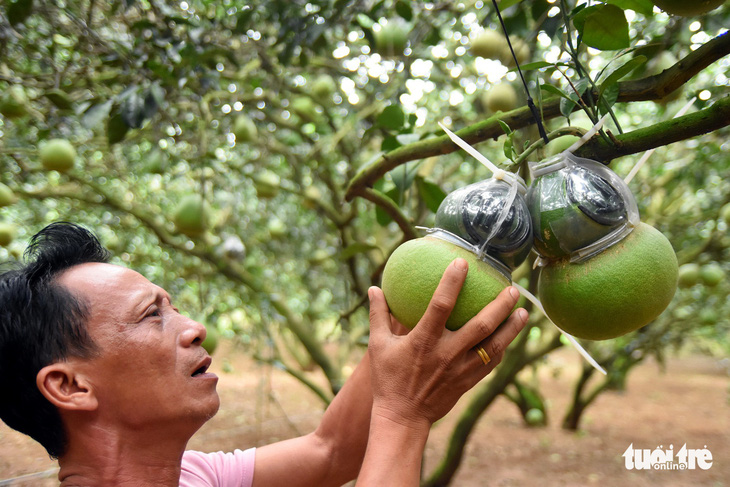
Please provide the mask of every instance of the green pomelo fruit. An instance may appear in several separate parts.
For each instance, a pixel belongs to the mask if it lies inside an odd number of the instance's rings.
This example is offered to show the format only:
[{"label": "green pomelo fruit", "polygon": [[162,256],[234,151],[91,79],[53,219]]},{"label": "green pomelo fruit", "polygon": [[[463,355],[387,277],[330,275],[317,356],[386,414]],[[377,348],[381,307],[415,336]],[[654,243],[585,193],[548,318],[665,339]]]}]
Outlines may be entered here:
[{"label": "green pomelo fruit", "polygon": [[644,326],[654,319],[666,308],[676,291],[678,275],[677,259],[670,243],[664,235],[649,225],[641,223],[624,239],[585,262],[571,264],[567,258],[542,267],[538,283],[538,295],[548,316],[558,327],[579,338],[600,340],[618,337]]},{"label": "green pomelo fruit", "polygon": [[59,172],[66,172],[74,167],[76,156],[76,151],[73,145],[67,139],[51,139],[42,145],[39,152],[41,162],[44,168],[48,170],[55,170]]},{"label": "green pomelo fruit", "polygon": [[274,217],[268,221],[267,228],[271,237],[274,239],[279,239],[284,237],[287,233],[287,227],[285,223],[278,218]]},{"label": "green pomelo fruit", "polygon": [[500,111],[505,112],[513,110],[517,108],[519,104],[517,93],[510,83],[501,83],[492,87],[484,93],[483,103],[490,112],[495,113]]},{"label": "green pomelo fruit", "polygon": [[566,150],[579,140],[579,137],[572,135],[565,135],[551,141],[546,147],[546,153],[547,157],[551,157],[561,153]]},{"label": "green pomelo fruit", "polygon": [[401,56],[405,50],[410,32],[410,27],[402,21],[396,20],[390,20],[387,24],[383,26],[376,32],[374,32],[375,44],[375,48],[376,52],[385,57],[392,56]]},{"label": "green pomelo fruit", "polygon": [[313,82],[312,87],[312,94],[316,97],[321,100],[327,100],[335,93],[336,87],[334,80],[328,75],[321,75]]},{"label": "green pomelo fruit", "polygon": [[270,170],[262,170],[254,179],[254,184],[258,198],[267,199],[272,198],[278,194],[280,182],[279,176]]},{"label": "green pomelo fruit", "polygon": [[725,274],[723,269],[717,264],[712,263],[704,266],[700,269],[699,274],[700,278],[705,285],[709,287],[713,287],[718,285],[725,278]]},{"label": "green pomelo fruit", "polygon": [[290,106],[290,110],[306,121],[315,123],[319,118],[319,114],[314,103],[311,98],[303,96],[302,97],[298,97],[291,100]]},{"label": "green pomelo fruit", "polygon": [[206,325],[206,337],[202,343],[202,347],[206,350],[209,355],[213,355],[218,345],[219,339],[219,333],[217,327],[214,325]]},{"label": "green pomelo fruit", "polygon": [[208,212],[202,197],[198,195],[192,194],[184,197],[181,201],[174,215],[173,220],[178,231],[189,237],[199,237],[204,233],[208,225]]},{"label": "green pomelo fruit", "polygon": [[8,206],[14,204],[16,200],[15,196],[13,192],[9,187],[2,183],[0,183],[0,207]]},{"label": "green pomelo fruit", "polygon": [[531,408],[526,412],[525,417],[525,421],[531,426],[537,426],[545,424],[545,415],[543,411],[537,408]]},{"label": "green pomelo fruit", "polygon": [[509,50],[505,37],[497,31],[491,30],[486,30],[478,35],[471,43],[470,50],[472,55],[481,57],[487,59],[500,59],[505,49]]},{"label": "green pomelo fruit", "polygon": [[700,266],[695,263],[687,263],[679,267],[678,272],[678,285],[683,288],[690,287],[694,285],[699,281],[700,275]]},{"label": "green pomelo fruit", "polygon": [[236,143],[244,143],[253,142],[256,140],[258,133],[255,123],[248,117],[244,115],[239,115],[234,122],[233,132],[236,138]]},{"label": "green pomelo fruit", "polygon": [[[518,63],[522,65],[529,61],[531,53],[528,44],[520,38],[510,38]],[[505,42],[499,58],[501,63],[507,67],[511,68],[516,67],[515,60],[509,47],[506,42]]]},{"label": "green pomelo fruit", "polygon": [[710,11],[722,5],[726,0],[652,0],[652,3],[667,13],[674,15],[686,17],[691,17],[700,15]]},{"label": "green pomelo fruit", "polygon": [[0,114],[9,119],[19,118],[27,114],[28,110],[28,99],[22,86],[18,85],[14,85],[7,89],[5,94],[0,100]]},{"label": "green pomelo fruit", "polygon": [[723,206],[720,211],[720,217],[725,223],[730,224],[730,203],[728,203]]},{"label": "green pomelo fruit", "polygon": [[16,231],[15,226],[11,224],[5,223],[0,222],[0,246],[6,247],[15,239]]},{"label": "green pomelo fruit", "polygon": [[706,325],[712,325],[716,324],[719,319],[718,313],[713,309],[708,308],[701,310],[698,316],[700,323]]},{"label": "green pomelo fruit", "polygon": [[457,258],[464,258],[469,266],[468,274],[455,306],[446,324],[447,329],[454,330],[460,328],[496,297],[505,288],[510,285],[510,281],[494,267],[478,259],[474,253],[443,240],[431,237],[423,237],[406,242],[397,248],[388,261],[383,272],[382,288],[392,315],[406,327],[413,328],[424,314],[446,268]]}]

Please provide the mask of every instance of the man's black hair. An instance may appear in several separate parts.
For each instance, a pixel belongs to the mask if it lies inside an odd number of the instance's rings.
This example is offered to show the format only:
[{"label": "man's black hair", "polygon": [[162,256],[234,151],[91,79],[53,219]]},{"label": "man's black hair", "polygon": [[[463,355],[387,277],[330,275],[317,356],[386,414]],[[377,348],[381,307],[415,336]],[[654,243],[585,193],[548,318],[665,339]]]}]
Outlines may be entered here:
[{"label": "man's black hair", "polygon": [[58,274],[76,265],[94,262],[107,263],[111,255],[91,232],[77,225],[65,222],[49,224],[32,238],[25,253],[25,264],[0,274],[0,400],[0,418],[9,426],[30,436],[43,445],[51,457],[56,458],[64,454],[66,443],[66,436],[59,412],[40,392],[36,384],[36,376],[43,367],[73,357],[87,358],[94,355],[96,348],[86,329],[87,310],[85,304],[57,282]]}]

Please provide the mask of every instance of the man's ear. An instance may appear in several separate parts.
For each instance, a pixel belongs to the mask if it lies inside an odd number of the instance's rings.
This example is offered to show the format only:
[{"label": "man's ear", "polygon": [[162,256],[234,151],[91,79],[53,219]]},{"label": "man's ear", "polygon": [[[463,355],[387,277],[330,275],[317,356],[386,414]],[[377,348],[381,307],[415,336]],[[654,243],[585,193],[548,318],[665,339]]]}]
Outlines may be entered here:
[{"label": "man's ear", "polygon": [[62,410],[82,410],[91,411],[97,409],[98,401],[95,396],[93,387],[84,375],[75,369],[71,363],[65,362],[56,362],[41,369],[36,376],[36,383],[40,391],[53,405]]}]

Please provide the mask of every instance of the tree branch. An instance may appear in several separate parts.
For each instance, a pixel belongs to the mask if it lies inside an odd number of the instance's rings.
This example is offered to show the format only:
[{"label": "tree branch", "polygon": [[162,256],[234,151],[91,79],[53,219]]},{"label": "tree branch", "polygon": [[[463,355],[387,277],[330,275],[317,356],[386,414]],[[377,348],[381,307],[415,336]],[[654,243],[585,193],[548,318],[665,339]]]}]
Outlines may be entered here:
[{"label": "tree branch", "polygon": [[[681,86],[709,65],[730,53],[730,34],[726,33],[713,39],[681,60],[674,66],[657,75],[637,80],[627,81],[619,83],[618,102],[630,102],[660,99]],[[356,197],[365,197],[365,188],[369,187],[391,170],[409,161],[451,153],[460,149],[444,135],[416,142],[396,149],[383,155],[378,161],[361,169],[350,182],[345,195],[348,201]],[[495,139],[504,134],[498,120],[503,121],[513,130],[525,127],[535,123],[528,107],[521,108],[492,117],[457,131],[457,135],[472,145],[491,139]],[[560,116],[560,97],[552,97],[544,100],[541,109],[544,120]],[[619,151],[602,150],[602,160],[609,160],[615,157],[653,148],[664,144],[652,145],[647,140],[640,144],[637,142],[634,152]],[[724,122],[719,122],[720,127],[730,125],[730,115],[724,110]],[[692,128],[684,127],[689,130],[684,137],[671,141],[676,141],[691,137]],[[592,96],[599,97],[596,91]]]}]

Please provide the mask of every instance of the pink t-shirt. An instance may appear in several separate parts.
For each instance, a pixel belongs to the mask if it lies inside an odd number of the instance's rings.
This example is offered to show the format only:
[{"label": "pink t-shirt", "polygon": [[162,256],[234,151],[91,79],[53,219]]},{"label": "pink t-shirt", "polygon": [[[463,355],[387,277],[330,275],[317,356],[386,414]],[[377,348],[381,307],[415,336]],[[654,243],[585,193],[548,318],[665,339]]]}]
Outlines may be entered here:
[{"label": "pink t-shirt", "polygon": [[244,451],[237,449],[235,451],[226,453],[222,452],[206,453],[195,451],[185,451],[182,458],[181,473],[179,487],[251,487],[254,473],[255,447]]}]

